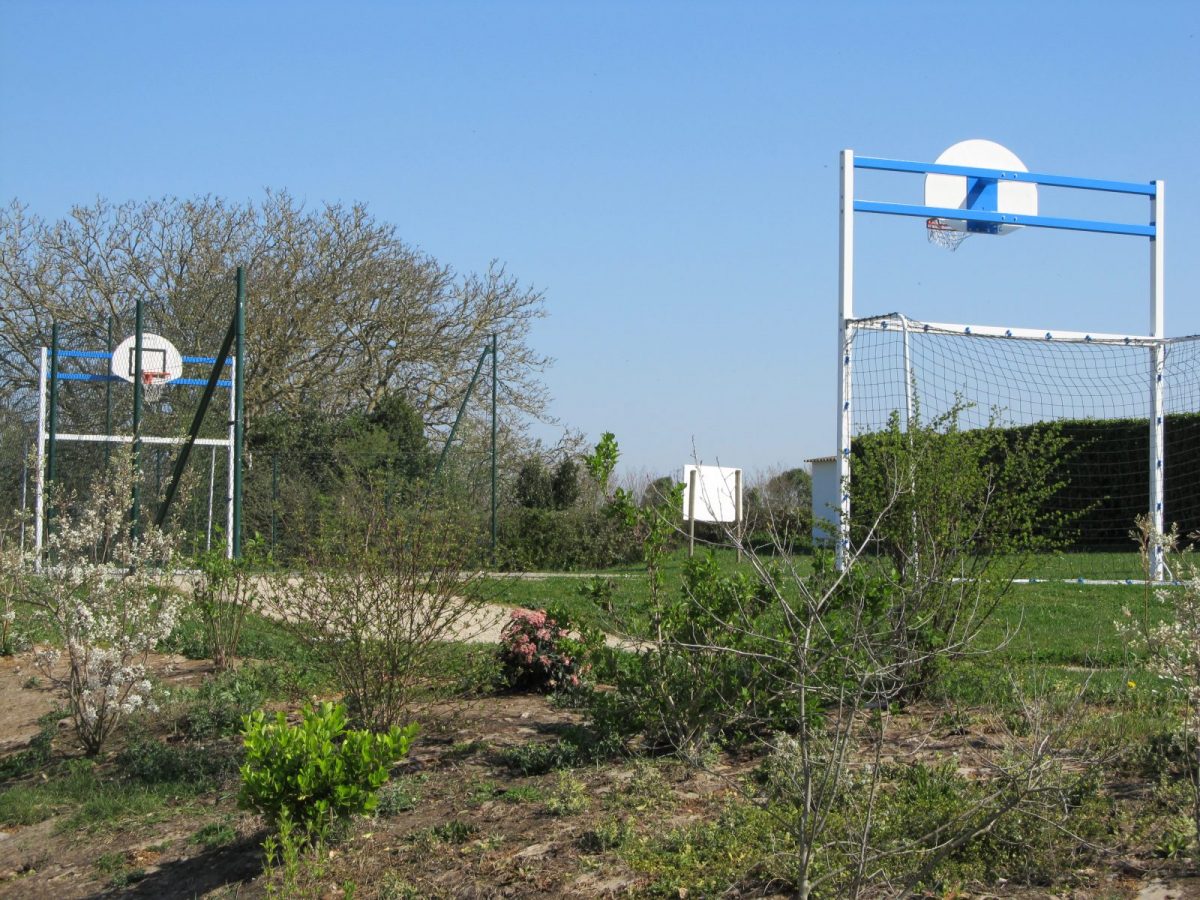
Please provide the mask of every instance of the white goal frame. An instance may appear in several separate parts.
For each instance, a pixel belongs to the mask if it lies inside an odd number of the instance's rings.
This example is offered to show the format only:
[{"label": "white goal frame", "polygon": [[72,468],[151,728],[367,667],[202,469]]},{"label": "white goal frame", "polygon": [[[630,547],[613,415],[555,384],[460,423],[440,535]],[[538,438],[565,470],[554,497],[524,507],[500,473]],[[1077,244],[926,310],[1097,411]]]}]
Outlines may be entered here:
[{"label": "white goal frame", "polygon": [[[1081,332],[1044,331],[979,325],[929,324],[930,328],[953,333],[1144,346],[1148,353],[1146,386],[1150,399],[1147,509],[1157,536],[1164,531],[1164,393],[1163,374],[1165,354],[1164,307],[1164,181],[1123,182],[854,156],[854,150],[842,150],[840,164],[839,288],[837,474],[840,492],[836,554],[838,570],[844,570],[850,558],[851,499],[850,495],[851,451],[854,416],[852,391],[853,339],[856,330],[869,328],[908,327],[908,318],[894,314],[856,320],[854,302],[854,214],[858,212],[960,220],[977,226],[1013,225],[1137,236],[1149,239],[1149,334],[1140,336],[1109,335]],[[992,209],[952,209],[856,199],[855,172],[858,168],[925,175],[934,174],[965,176],[971,183],[985,186],[1007,181],[1020,181],[1065,188],[1145,196],[1150,204],[1148,223],[1114,222],[1014,214]],[[1161,581],[1166,573],[1161,541],[1151,548],[1151,579]],[[907,391],[908,414],[912,413],[911,382]],[[908,372],[907,340],[904,365]]]}]

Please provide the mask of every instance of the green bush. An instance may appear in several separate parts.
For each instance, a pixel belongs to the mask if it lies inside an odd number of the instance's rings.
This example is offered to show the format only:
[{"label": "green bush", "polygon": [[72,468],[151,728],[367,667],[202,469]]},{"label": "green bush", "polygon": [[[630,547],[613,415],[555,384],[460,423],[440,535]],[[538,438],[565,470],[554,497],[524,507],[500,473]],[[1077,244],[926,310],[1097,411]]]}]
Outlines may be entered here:
[{"label": "green bush", "polygon": [[[1087,860],[1112,826],[1112,805],[1100,792],[1094,776],[1053,772],[1040,792],[1017,803],[989,824],[997,809],[993,794],[998,786],[977,782],[958,774],[953,761],[937,765],[913,764],[886,769],[892,788],[882,795],[872,842],[890,858],[887,865],[895,879],[910,879],[921,869],[926,870],[925,887],[941,887],[968,882],[995,884],[1002,880],[1029,885],[1047,885]],[[968,841],[946,844],[958,833],[973,833]]]},{"label": "green bush", "polygon": [[536,741],[508,748],[500,752],[498,761],[516,775],[525,776],[539,776],[553,771],[580,767],[616,756],[625,750],[623,741],[613,732],[602,732],[573,725],[565,731],[559,740],[551,743]]},{"label": "green bush", "polygon": [[601,510],[518,507],[504,513],[499,521],[497,564],[508,570],[544,570],[567,571],[605,568],[638,560],[640,556],[640,546],[620,521]]},{"label": "green bush", "polygon": [[769,571],[755,578],[745,573],[725,573],[714,556],[707,554],[686,561],[683,574],[684,588],[677,593],[661,592],[652,614],[656,646],[620,658],[615,675],[617,692],[594,696],[591,710],[596,727],[614,727],[626,735],[641,731],[651,746],[670,747],[687,755],[700,753],[716,739],[737,744],[750,735],[792,727],[801,713],[789,687],[792,682],[785,661],[772,652],[789,640],[774,603],[777,588]]},{"label": "green bush", "polygon": [[372,810],[377,804],[377,791],[387,779],[390,766],[406,754],[418,728],[415,724],[378,734],[367,731],[348,730],[345,707],[326,702],[317,708],[307,708],[299,725],[290,725],[281,711],[271,720],[260,710],[244,718],[246,761],[241,768],[243,783],[238,805],[263,813],[274,824],[284,817],[301,828],[310,839],[323,837],[336,819]]},{"label": "green bush", "polygon": [[268,701],[291,693],[287,672],[273,665],[244,665],[236,669],[218,673],[193,689],[177,692],[171,707],[175,729],[184,737],[191,740],[206,740],[238,734],[242,729],[243,718],[254,710],[263,707]]},{"label": "green bush", "polygon": [[228,747],[187,743],[166,744],[149,735],[140,735],[128,743],[117,757],[118,766],[125,777],[146,784],[186,783],[201,788],[208,788],[219,784],[236,771],[239,754],[230,751]]}]

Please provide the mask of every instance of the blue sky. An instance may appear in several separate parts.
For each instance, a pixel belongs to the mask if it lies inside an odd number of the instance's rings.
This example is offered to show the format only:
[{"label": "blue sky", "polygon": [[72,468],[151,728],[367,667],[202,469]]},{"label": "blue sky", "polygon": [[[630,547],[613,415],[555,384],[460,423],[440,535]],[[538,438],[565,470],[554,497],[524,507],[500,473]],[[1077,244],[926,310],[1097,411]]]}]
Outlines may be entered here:
[{"label": "blue sky", "polygon": [[[592,437],[615,431],[628,469],[667,473],[692,458],[755,469],[792,465],[834,449],[837,297],[838,152],[929,161],[959,139],[986,137],[1012,148],[1032,171],[1134,181],[1166,179],[1167,332],[1200,333],[1200,192],[1194,155],[1200,140],[1200,7],[1193,3],[590,3],[21,2],[0,0],[0,199],[18,198],[44,217],[59,217],[75,202],[206,193],[248,200],[275,186],[309,201],[362,200],[414,245],[462,271],[482,270],[492,258],[546,294],[549,317],[537,326],[532,342],[558,361],[546,374],[555,416]],[[1148,250],[1144,239],[1027,230],[1004,238],[973,238],[953,255],[928,245],[918,220],[859,215],[857,248],[858,314],[900,311],[919,319],[1143,334],[1147,328]],[[1046,192],[1043,212],[1142,219],[1145,203],[1072,204]],[[860,196],[918,202],[919,178],[864,179]]]}]

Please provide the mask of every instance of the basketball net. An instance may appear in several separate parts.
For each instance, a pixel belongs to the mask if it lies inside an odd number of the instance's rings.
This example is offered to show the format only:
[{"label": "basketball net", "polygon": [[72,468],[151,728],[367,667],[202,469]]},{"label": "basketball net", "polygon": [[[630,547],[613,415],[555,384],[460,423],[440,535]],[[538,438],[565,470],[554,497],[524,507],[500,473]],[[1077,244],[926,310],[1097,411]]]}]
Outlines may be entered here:
[{"label": "basketball net", "polygon": [[935,217],[927,219],[927,237],[929,242],[952,252],[958,249],[964,240],[970,236],[970,232],[957,230],[952,227],[949,221]]},{"label": "basketball net", "polygon": [[142,373],[143,384],[142,395],[146,402],[154,403],[160,400],[166,385],[170,379],[170,372],[147,371]]}]

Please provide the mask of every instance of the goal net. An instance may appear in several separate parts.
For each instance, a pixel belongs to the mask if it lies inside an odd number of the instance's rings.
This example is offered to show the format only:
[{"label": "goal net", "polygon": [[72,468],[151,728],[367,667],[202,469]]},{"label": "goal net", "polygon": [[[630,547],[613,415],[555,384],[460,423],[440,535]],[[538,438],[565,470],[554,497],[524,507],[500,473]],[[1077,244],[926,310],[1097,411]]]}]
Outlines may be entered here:
[{"label": "goal net", "polygon": [[1035,561],[1032,575],[1049,578],[1138,579],[1143,575],[1130,534],[1137,516],[1151,511],[1151,446],[1156,346],[1163,350],[1163,518],[1168,528],[1175,523],[1183,536],[1200,529],[1200,337],[1161,340],[1107,335],[1067,334],[922,323],[894,314],[848,322],[846,362],[850,367],[850,444],[887,428],[892,415],[929,424],[956,409],[959,429],[993,428],[1017,430],[1054,422],[1067,442],[1063,487],[1051,501],[1071,519],[1065,552]]}]

